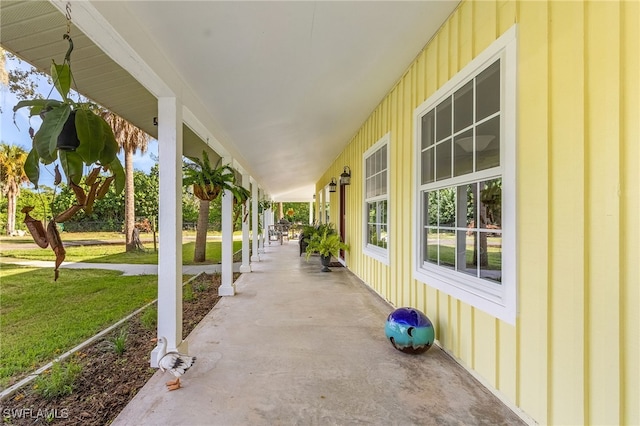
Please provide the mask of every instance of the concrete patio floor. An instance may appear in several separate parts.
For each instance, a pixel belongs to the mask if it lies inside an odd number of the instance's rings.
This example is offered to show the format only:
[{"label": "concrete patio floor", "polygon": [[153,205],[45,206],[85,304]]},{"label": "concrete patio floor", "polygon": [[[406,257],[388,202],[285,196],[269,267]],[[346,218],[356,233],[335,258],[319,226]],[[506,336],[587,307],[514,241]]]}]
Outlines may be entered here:
[{"label": "concrete patio floor", "polygon": [[182,379],[183,389],[168,392],[164,384],[173,377],[157,372],[114,421],[114,425],[343,425],[361,424],[384,425],[510,425],[525,424],[521,419],[437,346],[420,355],[408,355],[394,349],[384,336],[384,323],[392,307],[367,288],[362,282],[345,268],[334,268],[332,273],[322,273],[318,257],[306,262],[299,254],[297,241],[267,246],[261,260],[252,264],[253,273],[243,274],[236,283],[236,296],[223,298],[188,337],[189,354],[197,356],[197,362]]}]

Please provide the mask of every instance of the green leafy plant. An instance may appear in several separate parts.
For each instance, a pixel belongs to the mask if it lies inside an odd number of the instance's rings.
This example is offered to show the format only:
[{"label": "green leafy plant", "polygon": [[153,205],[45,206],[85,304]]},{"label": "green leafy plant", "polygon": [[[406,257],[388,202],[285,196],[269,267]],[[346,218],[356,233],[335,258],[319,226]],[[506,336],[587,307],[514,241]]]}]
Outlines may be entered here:
[{"label": "green leafy plant", "polygon": [[193,287],[189,285],[183,287],[183,301],[185,301],[189,302],[194,300],[195,298]]},{"label": "green leafy plant", "polygon": [[194,291],[199,292],[204,292],[208,290],[209,286],[210,285],[206,282],[200,281],[199,282],[192,284],[193,288]]},{"label": "green leafy plant", "polygon": [[39,162],[48,165],[58,160],[63,170],[69,184],[79,185],[83,176],[84,166],[98,165],[104,169],[112,172],[117,194],[123,190],[125,181],[124,170],[116,155],[119,147],[111,127],[99,114],[100,110],[93,102],[75,102],[69,95],[73,78],[70,63],[70,55],[74,45],[67,35],[70,47],[62,64],[58,65],[53,61],[51,68],[51,76],[55,87],[62,99],[33,99],[20,101],[13,107],[14,115],[20,109],[26,107],[30,108],[30,117],[39,116],[43,119],[37,133],[30,127],[30,133],[33,138],[33,146],[27,157],[24,167],[27,176],[37,189],[39,180]]},{"label": "green leafy plant", "polygon": [[330,233],[329,229],[325,228],[322,232],[313,234],[306,249],[306,260],[308,261],[313,253],[318,253],[323,257],[333,256],[337,257],[341,250],[349,251],[350,246],[343,242],[337,233]]},{"label": "green leafy plant", "polygon": [[[242,214],[242,223],[246,222],[247,218],[248,218],[249,210],[245,204],[245,202],[251,198],[251,194],[249,190],[241,186],[236,186],[230,190],[234,197],[234,214],[233,223],[235,224],[241,212]],[[238,204],[242,207],[237,207]]]},{"label": "green leafy plant", "polygon": [[[49,245],[56,255],[54,280],[58,280],[59,266],[65,258],[65,251],[56,223],[61,223],[71,219],[81,208],[89,215],[93,210],[94,201],[105,196],[111,184],[115,181],[116,195],[121,192],[125,185],[125,175],[123,167],[116,155],[119,147],[111,127],[98,113],[99,108],[91,102],[75,102],[69,95],[73,78],[70,65],[70,55],[74,45],[67,33],[65,37],[69,42],[69,48],[61,65],[52,62],[51,71],[54,86],[62,99],[35,99],[19,101],[13,108],[15,121],[15,114],[22,108],[29,107],[31,117],[40,116],[42,122],[37,132],[30,128],[29,132],[32,137],[32,148],[24,162],[24,173],[37,190],[40,176],[39,163],[47,165],[57,161],[55,168],[54,184],[59,185],[62,180],[61,167],[76,197],[76,204],[53,217],[46,229],[41,220],[31,217],[28,213],[35,208],[29,205],[21,210],[25,215],[24,222],[37,245],[44,249]],[[93,168],[83,180],[85,165]],[[111,172],[111,176],[103,178],[100,174],[102,170]]]},{"label": "green leafy plant", "polygon": [[72,393],[74,388],[74,383],[79,376],[82,370],[81,364],[74,360],[70,360],[65,362],[55,362],[50,370],[46,371],[36,379],[34,386],[35,392],[44,398],[50,400],[62,396],[68,395]]},{"label": "green leafy plant", "polygon": [[192,185],[195,196],[202,200],[212,201],[218,197],[223,190],[229,190],[236,195],[233,191],[237,191],[235,172],[229,165],[221,165],[219,160],[215,167],[212,167],[207,154],[203,150],[202,159],[194,157],[187,157],[189,161],[184,164],[183,169],[183,184],[187,186]]},{"label": "green leafy plant", "polygon": [[272,201],[268,200],[260,200],[258,204],[258,210],[260,214],[266,210],[271,209],[273,205]]},{"label": "green leafy plant", "polygon": [[128,335],[128,331],[123,327],[118,334],[112,337],[109,341],[110,346],[117,355],[122,356],[126,350],[126,343]]}]

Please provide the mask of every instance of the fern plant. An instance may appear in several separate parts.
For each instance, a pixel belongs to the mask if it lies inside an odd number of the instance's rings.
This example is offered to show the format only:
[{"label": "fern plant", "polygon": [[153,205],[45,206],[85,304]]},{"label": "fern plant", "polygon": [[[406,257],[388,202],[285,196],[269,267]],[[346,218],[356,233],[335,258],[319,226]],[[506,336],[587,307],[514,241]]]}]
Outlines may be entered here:
[{"label": "fern plant", "polygon": [[220,195],[223,190],[228,190],[232,192],[237,191],[235,172],[229,165],[221,165],[219,160],[215,167],[212,167],[207,154],[203,150],[202,159],[194,157],[187,157],[189,161],[183,167],[183,185],[193,185],[194,195],[202,200],[209,201],[213,201]]},{"label": "fern plant", "polygon": [[341,250],[348,251],[351,247],[341,240],[340,236],[335,233],[330,233],[326,227],[322,233],[323,234],[317,233],[313,234],[306,249],[306,260],[308,261],[312,253],[318,253],[323,257],[333,256],[337,257]]}]

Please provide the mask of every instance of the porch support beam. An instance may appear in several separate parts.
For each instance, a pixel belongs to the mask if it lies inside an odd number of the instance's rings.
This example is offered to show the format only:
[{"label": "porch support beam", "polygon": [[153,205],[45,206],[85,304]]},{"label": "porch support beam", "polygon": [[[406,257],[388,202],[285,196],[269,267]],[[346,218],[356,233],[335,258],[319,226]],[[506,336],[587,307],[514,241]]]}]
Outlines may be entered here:
[{"label": "porch support beam", "polygon": [[[258,242],[258,253],[261,254],[265,253],[264,247],[265,241],[264,237],[266,234],[268,239],[268,226],[266,213],[266,209],[262,210],[261,218],[263,226],[262,228],[262,232],[259,237]],[[259,189],[259,195],[260,199],[265,199],[263,190]]]},{"label": "porch support beam", "polygon": [[258,197],[259,199],[258,187],[257,183],[251,178],[251,187],[252,197],[251,201],[252,207],[251,206],[252,227],[252,249],[251,262],[259,262],[260,258],[258,250],[259,235],[258,206],[259,202]]},{"label": "porch support beam", "polygon": [[[158,336],[167,338],[167,350],[187,351],[182,342],[182,206],[181,199],[182,178],[181,169],[183,144],[182,133],[182,106],[180,100],[174,97],[160,97],[158,101],[158,140],[159,162],[159,246],[158,265],[162,265],[162,273],[158,275]],[[157,368],[157,346],[151,354],[151,365]]]},{"label": "porch support beam", "polygon": [[[240,267],[240,272],[243,273],[251,272],[250,259],[250,249],[249,226],[249,218],[250,204],[249,200],[246,200],[242,208],[243,209],[241,214],[242,220],[242,263]],[[242,173],[242,185],[245,189],[249,189],[251,184],[250,181],[250,176],[246,173]]]},{"label": "porch support beam", "polygon": [[[217,293],[221,296],[235,296],[235,286],[233,282],[233,225],[232,221],[233,211],[233,193],[228,190],[224,190],[222,197],[222,243],[221,276],[221,285]],[[232,164],[232,159],[229,157],[223,157],[223,164]]]}]

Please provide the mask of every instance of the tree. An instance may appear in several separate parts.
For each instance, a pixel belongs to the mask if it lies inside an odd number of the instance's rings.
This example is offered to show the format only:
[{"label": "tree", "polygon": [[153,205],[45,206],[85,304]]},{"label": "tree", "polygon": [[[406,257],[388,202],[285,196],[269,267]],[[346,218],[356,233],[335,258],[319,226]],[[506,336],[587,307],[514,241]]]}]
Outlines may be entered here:
[{"label": "tree", "polygon": [[135,214],[136,218],[141,218],[139,217],[150,219],[158,216],[159,190],[159,171],[158,164],[155,164],[147,174],[139,170],[134,170],[135,206]]},{"label": "tree", "polygon": [[194,157],[188,157],[188,161],[184,162],[183,167],[183,185],[193,187],[194,195],[201,200],[200,205],[196,233],[196,238],[194,256],[194,262],[204,262],[206,255],[206,239],[208,227],[209,210],[211,201],[216,199],[227,190],[231,191],[235,197],[238,192],[236,186],[235,171],[228,165],[220,165],[221,158],[215,167],[212,167],[207,154],[203,150],[202,159]]},{"label": "tree", "polygon": [[18,69],[7,69],[6,62],[7,57],[20,63],[23,62],[14,55],[6,51],[0,47],[0,84],[7,86],[10,92],[15,94],[19,100],[23,100],[36,97],[42,97],[38,90],[38,79],[46,79],[51,83],[49,76],[32,66],[28,70]]},{"label": "tree", "polygon": [[15,224],[17,199],[20,192],[20,185],[27,182],[28,180],[24,170],[24,166],[27,156],[26,151],[18,146],[2,143],[0,146],[0,187],[2,194],[7,196],[7,224],[6,231],[9,236],[16,230]]},{"label": "tree", "polygon": [[101,115],[113,129],[116,140],[123,151],[125,155],[125,220],[124,227],[126,247],[127,252],[136,250],[137,246],[134,241],[134,237],[133,233],[135,225],[135,204],[133,158],[133,154],[139,150],[143,154],[146,152],[150,139],[149,135],[126,120],[110,111],[106,110]]},{"label": "tree", "polygon": [[[309,224],[309,204],[304,202],[283,202],[283,213],[289,222],[294,223]],[[293,214],[289,215],[292,210]]]}]

